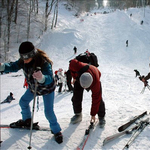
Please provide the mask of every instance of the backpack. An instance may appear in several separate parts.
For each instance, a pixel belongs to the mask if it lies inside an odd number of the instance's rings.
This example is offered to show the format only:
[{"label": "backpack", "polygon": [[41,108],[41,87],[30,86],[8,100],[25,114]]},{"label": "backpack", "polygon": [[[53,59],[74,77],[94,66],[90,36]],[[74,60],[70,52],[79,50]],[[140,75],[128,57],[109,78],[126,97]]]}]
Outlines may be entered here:
[{"label": "backpack", "polygon": [[93,53],[91,53],[87,51],[83,53],[82,53],[77,56],[76,57],[77,60],[79,61],[93,65],[97,67],[99,66],[97,56]]}]

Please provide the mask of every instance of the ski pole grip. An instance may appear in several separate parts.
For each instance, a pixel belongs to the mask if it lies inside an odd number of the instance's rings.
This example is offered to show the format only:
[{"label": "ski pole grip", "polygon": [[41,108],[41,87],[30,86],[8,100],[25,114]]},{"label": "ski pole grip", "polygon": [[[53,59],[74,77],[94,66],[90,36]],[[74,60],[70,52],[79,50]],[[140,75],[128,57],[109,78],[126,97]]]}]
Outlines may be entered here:
[{"label": "ski pole grip", "polygon": [[36,67],[35,73],[36,72],[41,70],[41,67]]},{"label": "ski pole grip", "polygon": [[[41,67],[36,67],[36,70],[33,72],[37,72],[41,70]],[[35,85],[36,83],[37,84],[37,80],[35,78]],[[37,86],[37,85],[36,85],[36,86]]]}]

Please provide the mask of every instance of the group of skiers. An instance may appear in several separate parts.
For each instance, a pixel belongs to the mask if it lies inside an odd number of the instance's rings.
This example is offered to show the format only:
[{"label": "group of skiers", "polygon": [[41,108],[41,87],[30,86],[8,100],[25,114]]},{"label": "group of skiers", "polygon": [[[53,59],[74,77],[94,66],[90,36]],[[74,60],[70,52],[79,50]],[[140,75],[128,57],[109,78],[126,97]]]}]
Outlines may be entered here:
[{"label": "group of skiers", "polygon": [[63,74],[63,70],[64,69],[60,68],[59,69],[55,71],[54,79],[56,83],[56,86],[58,86],[58,93],[67,92],[65,91],[69,92],[72,92],[73,90],[72,79],[71,75],[70,70],[64,71],[64,72]]},{"label": "group of skiers", "polygon": [[[91,114],[91,122],[95,122],[96,116],[97,114],[98,116],[100,128],[104,127],[106,122],[105,117],[106,112],[105,111],[105,104],[102,97],[102,87],[100,79],[101,73],[98,68],[97,58],[94,53],[90,53],[89,51],[85,52],[85,55],[81,55],[69,61],[69,67],[67,71],[63,74],[63,69],[61,68],[56,71],[54,76],[52,68],[53,63],[50,59],[45,52],[37,48],[36,48],[31,42],[27,41],[20,44],[19,51],[20,58],[16,61],[11,63],[0,63],[0,71],[9,72],[16,72],[22,68],[25,76],[25,81],[28,86],[24,94],[20,99],[19,104],[21,108],[22,119],[10,124],[10,128],[11,127],[31,126],[33,119],[31,114],[30,107],[29,103],[36,98],[34,96],[43,96],[44,110],[45,116],[49,123],[51,130],[54,135],[55,141],[59,144],[63,142],[63,137],[59,123],[58,124],[57,119],[53,107],[54,107],[55,89],[57,84],[59,87],[58,92],[62,92],[63,81],[65,80],[68,87],[68,91],[73,91],[72,102],[74,112],[74,116],[71,119],[71,123],[74,124],[82,121],[82,110],[83,92],[84,90],[88,91],[91,90],[91,99],[92,97],[90,116]],[[143,82],[150,78],[148,75],[143,81]],[[80,58],[84,58],[83,60]]]}]

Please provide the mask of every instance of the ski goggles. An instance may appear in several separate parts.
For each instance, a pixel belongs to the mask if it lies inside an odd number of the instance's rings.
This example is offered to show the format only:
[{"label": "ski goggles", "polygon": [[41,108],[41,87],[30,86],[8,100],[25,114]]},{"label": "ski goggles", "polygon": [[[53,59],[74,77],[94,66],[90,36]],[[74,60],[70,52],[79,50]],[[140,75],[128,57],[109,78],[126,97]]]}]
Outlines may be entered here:
[{"label": "ski goggles", "polygon": [[20,53],[20,58],[24,60],[34,57],[36,53],[36,49],[31,50],[33,51],[27,53],[21,54]]}]

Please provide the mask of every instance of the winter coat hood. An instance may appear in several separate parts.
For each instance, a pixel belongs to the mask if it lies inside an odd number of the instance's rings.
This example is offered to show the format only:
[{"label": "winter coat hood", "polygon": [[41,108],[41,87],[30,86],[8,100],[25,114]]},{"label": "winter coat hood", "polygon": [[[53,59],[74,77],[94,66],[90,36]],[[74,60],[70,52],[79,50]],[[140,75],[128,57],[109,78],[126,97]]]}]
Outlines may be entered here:
[{"label": "winter coat hood", "polygon": [[85,63],[79,62],[78,60],[74,59],[72,60],[71,60],[69,65],[69,69],[73,78],[76,79],[78,76],[78,72],[81,68],[85,66]]}]

